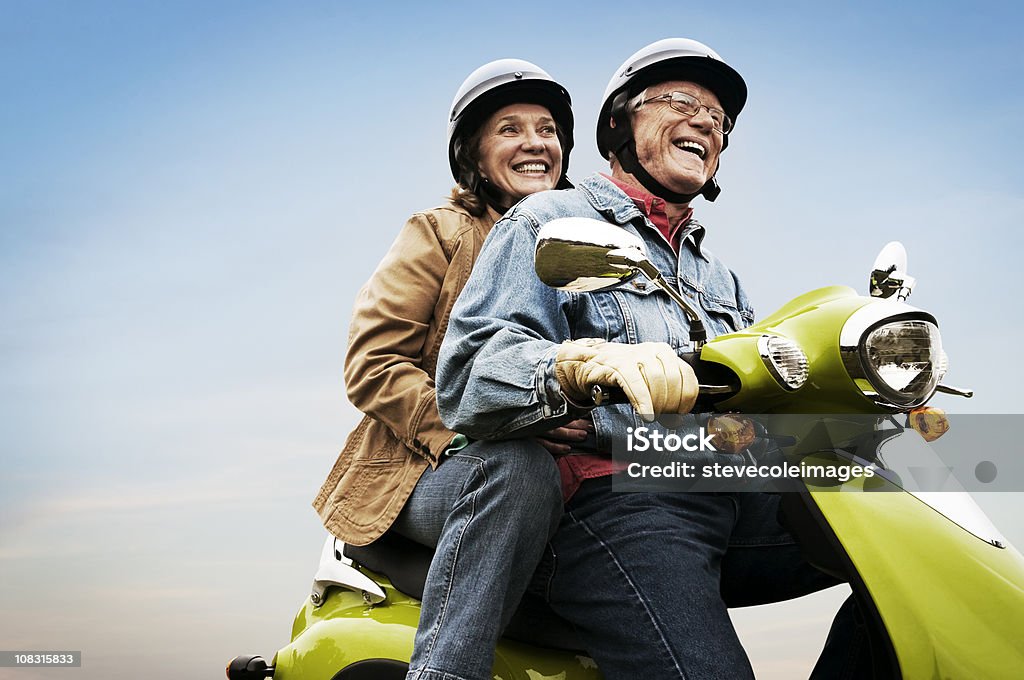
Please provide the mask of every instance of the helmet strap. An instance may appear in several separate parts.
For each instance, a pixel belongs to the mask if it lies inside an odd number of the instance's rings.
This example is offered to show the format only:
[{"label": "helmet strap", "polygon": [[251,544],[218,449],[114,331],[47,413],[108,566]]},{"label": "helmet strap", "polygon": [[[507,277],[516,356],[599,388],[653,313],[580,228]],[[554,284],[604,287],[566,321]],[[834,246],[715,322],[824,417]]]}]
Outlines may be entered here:
[{"label": "helmet strap", "polygon": [[500,192],[495,185],[486,178],[479,176],[473,191],[483,197],[486,203],[500,215],[504,215],[512,206],[506,205],[507,197]]},{"label": "helmet strap", "polygon": [[687,204],[700,194],[707,200],[712,203],[722,191],[714,175],[696,192],[688,194],[682,194],[667,188],[650,175],[640,162],[637,155],[631,122],[625,107],[629,98],[627,91],[622,91],[614,97],[610,112],[616,124],[611,131],[611,148],[623,170],[637,178],[641,185],[651,193],[671,203],[680,204]]}]

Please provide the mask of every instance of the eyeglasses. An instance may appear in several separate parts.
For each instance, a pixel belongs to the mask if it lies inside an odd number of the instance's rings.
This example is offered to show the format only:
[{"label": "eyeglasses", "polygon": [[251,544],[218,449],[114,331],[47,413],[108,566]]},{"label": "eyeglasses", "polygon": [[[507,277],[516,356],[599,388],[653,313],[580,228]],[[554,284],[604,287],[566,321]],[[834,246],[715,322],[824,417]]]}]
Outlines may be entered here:
[{"label": "eyeglasses", "polygon": [[732,121],[724,111],[705,105],[697,98],[687,93],[679,91],[673,91],[645,99],[646,89],[631,101],[634,110],[639,110],[646,103],[656,101],[667,101],[672,109],[686,116],[691,117],[697,114],[702,107],[707,110],[713,121],[714,129],[724,134],[728,134],[731,130],[733,125]]}]

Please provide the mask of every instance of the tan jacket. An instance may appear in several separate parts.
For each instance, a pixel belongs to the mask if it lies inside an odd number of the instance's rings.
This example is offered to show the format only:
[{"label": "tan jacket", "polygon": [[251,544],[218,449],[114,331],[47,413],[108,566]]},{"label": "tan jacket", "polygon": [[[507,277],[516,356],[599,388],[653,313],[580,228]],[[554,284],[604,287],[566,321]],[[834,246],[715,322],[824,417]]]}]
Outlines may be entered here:
[{"label": "tan jacket", "polygon": [[348,543],[365,546],[383,534],[395,520],[429,462],[434,467],[455,436],[440,422],[435,395],[434,376],[438,354],[453,304],[464,286],[486,236],[499,216],[489,212],[478,219],[451,202],[444,206],[413,215],[356,299],[349,335],[349,345],[345,363],[345,378],[349,400],[365,415],[347,441],[313,504],[328,531]]}]

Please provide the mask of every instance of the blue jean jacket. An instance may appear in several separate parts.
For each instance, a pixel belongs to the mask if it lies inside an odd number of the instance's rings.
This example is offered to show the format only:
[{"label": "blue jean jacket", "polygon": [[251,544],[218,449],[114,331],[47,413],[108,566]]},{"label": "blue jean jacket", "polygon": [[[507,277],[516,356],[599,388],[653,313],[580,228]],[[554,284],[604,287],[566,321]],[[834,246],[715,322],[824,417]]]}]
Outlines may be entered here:
[{"label": "blue jean jacket", "polygon": [[[447,427],[477,439],[498,439],[537,434],[589,412],[568,402],[557,381],[553,367],[559,343],[569,339],[596,338],[625,343],[666,342],[682,354],[690,349],[687,317],[667,295],[641,277],[610,291],[583,293],[560,291],[544,285],[534,272],[534,253],[538,229],[555,218],[575,216],[609,220],[643,239],[649,257],[669,282],[687,297],[702,316],[709,337],[743,328],[753,321],[753,311],[734,273],[700,244],[705,230],[693,220],[688,223],[678,257],[658,230],[617,186],[597,173],[579,182],[575,189],[543,192],[526,197],[493,227],[452,314],[437,365],[437,397],[441,418]],[[622,422],[641,423],[628,404],[593,410],[597,451],[611,451],[613,434],[622,432]]]}]

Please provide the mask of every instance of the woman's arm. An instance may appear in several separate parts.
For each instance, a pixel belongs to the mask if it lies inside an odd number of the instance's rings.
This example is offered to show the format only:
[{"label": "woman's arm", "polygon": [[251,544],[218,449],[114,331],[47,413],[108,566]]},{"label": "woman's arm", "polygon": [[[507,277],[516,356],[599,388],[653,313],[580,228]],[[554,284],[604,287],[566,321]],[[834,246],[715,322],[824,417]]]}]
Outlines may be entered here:
[{"label": "woman's arm", "polygon": [[464,272],[450,271],[450,256],[433,224],[424,214],[416,214],[406,224],[368,282],[361,289],[355,302],[345,363],[345,378],[348,397],[359,410],[384,424],[408,447],[418,452],[434,465],[456,435],[442,424],[438,413],[433,376],[424,369],[424,354],[430,350],[426,345],[431,328],[445,321],[434,316],[445,311],[438,308],[443,286],[449,276],[465,276]]}]

